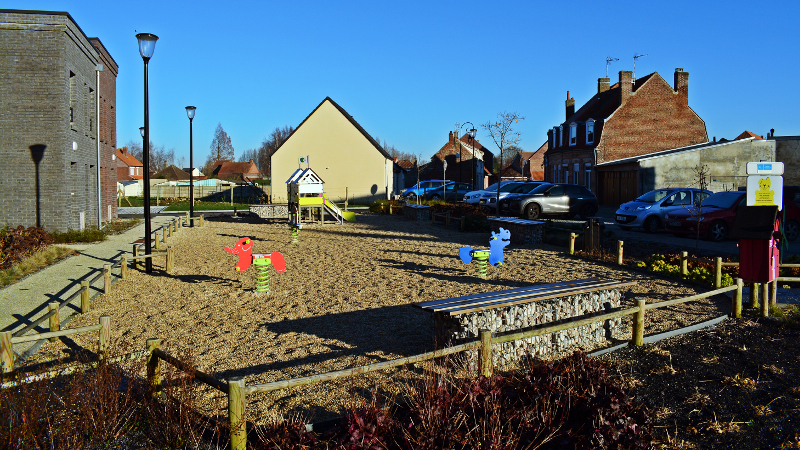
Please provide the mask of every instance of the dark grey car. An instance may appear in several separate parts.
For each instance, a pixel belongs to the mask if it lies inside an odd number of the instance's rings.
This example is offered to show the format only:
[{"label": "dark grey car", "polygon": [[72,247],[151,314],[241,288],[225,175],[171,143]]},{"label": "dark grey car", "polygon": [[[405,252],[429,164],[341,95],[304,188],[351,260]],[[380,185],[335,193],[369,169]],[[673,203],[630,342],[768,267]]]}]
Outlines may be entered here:
[{"label": "dark grey car", "polygon": [[578,214],[582,219],[595,215],[598,210],[598,202],[596,196],[586,188],[579,185],[558,183],[541,185],[529,193],[513,199],[510,205],[510,210],[528,219],[534,220],[539,218],[543,215],[565,215],[571,218]]}]

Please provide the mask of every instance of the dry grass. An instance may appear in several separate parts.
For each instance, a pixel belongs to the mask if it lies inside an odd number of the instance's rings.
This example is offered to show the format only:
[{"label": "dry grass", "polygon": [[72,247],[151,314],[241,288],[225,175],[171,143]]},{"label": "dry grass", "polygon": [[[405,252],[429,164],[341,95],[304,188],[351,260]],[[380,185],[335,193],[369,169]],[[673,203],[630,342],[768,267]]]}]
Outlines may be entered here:
[{"label": "dry grass", "polygon": [[9,268],[0,271],[0,286],[4,286],[12,284],[31,274],[60,260],[76,254],[74,250],[64,247],[56,245],[51,245],[45,249],[35,253],[32,255],[24,258]]}]

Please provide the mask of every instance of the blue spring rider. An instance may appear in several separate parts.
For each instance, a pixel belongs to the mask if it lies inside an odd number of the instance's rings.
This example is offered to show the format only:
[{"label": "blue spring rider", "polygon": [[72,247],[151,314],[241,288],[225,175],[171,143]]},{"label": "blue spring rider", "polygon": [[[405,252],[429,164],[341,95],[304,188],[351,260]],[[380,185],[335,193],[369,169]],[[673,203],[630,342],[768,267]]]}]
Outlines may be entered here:
[{"label": "blue spring rider", "polygon": [[503,248],[510,244],[510,231],[500,227],[498,233],[492,232],[489,249],[473,249],[469,246],[460,248],[459,253],[460,258],[465,264],[469,264],[473,259],[476,260],[476,276],[483,278],[486,276],[486,265],[487,261],[494,267],[500,266],[504,261]]}]

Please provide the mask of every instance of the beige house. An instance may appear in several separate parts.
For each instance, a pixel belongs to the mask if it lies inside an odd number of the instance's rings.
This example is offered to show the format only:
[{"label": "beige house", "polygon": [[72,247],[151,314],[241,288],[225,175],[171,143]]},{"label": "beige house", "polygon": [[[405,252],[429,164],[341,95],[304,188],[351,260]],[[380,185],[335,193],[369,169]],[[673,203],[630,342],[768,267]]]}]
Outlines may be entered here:
[{"label": "beige house", "polygon": [[[293,132],[272,156],[272,194],[274,202],[287,202],[287,192],[285,183],[298,168],[311,167],[324,182],[324,191],[327,197],[336,202],[344,201],[347,192],[351,204],[368,204],[376,200],[390,198],[394,184],[393,159],[347,112],[327,96]],[[301,157],[308,158],[308,164],[299,162]]]}]

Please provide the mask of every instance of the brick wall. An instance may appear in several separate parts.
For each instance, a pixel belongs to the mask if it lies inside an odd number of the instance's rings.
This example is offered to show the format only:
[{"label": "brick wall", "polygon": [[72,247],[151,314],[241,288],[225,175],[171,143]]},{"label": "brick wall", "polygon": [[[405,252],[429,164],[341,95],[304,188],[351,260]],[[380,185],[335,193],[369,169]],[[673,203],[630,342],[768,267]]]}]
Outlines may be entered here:
[{"label": "brick wall", "polygon": [[[93,130],[97,123],[91,99],[96,87],[94,68],[98,61],[98,55],[81,30],[67,13],[23,12],[3,10],[0,14],[0,40],[3,44],[3,51],[0,55],[0,133],[0,159],[3,169],[0,173],[0,225],[40,225],[49,230],[79,229],[81,213],[87,226],[96,222],[97,208],[95,165],[97,161],[94,132],[89,132],[90,120]],[[70,105],[74,109],[70,123]]]}]

